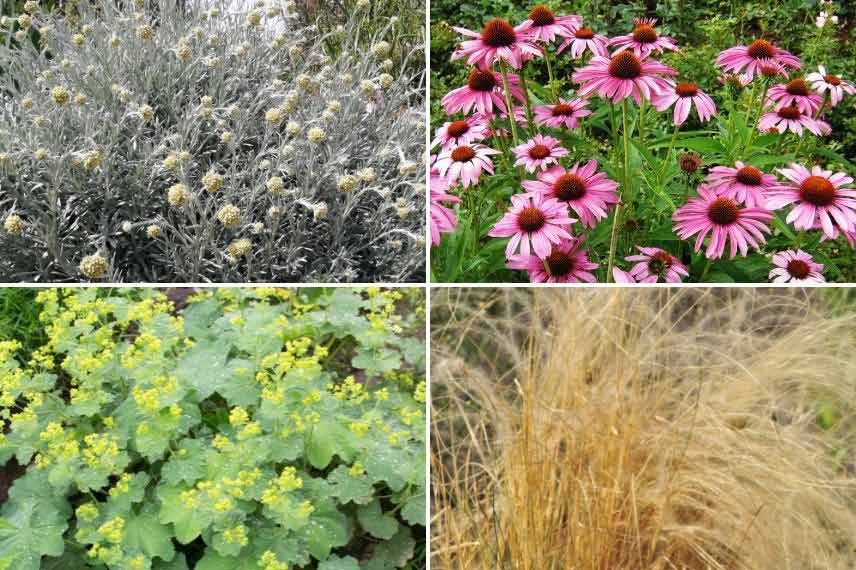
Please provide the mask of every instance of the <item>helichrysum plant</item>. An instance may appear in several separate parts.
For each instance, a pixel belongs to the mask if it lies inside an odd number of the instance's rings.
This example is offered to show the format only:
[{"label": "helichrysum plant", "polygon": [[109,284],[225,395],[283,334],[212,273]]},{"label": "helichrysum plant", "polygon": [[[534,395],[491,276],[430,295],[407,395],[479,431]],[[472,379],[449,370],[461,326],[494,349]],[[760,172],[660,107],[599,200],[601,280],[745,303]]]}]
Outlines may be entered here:
[{"label": "helichrysum plant", "polygon": [[370,4],[361,3],[327,28],[298,25],[290,2],[259,1],[238,10],[228,4],[157,1],[118,4],[79,3],[70,14],[44,11],[32,1],[18,18],[4,18],[0,33],[0,245],[7,253],[0,262],[2,280],[191,282],[212,281],[420,281],[424,274],[424,78],[422,30],[405,30],[395,17],[378,16]]},{"label": "helichrysum plant", "polygon": [[45,290],[37,296],[47,341],[28,352],[13,338],[0,340],[0,464],[15,458],[27,471],[13,483],[0,512],[0,568],[11,570],[106,568],[113,570],[185,569],[210,570],[256,569],[387,570],[404,566],[424,552],[425,498],[424,343],[415,335],[425,321],[421,293],[396,291],[236,289],[209,291],[189,298],[187,307],[179,312],[160,292],[140,291],[109,297],[94,289]]}]

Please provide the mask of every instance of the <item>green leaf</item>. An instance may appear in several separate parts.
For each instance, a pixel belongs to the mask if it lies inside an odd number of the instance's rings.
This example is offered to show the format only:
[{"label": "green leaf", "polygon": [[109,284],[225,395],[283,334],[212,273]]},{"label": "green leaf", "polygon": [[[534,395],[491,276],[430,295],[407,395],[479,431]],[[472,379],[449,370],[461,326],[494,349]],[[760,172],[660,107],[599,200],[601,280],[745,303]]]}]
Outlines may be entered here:
[{"label": "green leaf", "polygon": [[39,570],[42,555],[57,556],[62,555],[64,548],[63,534],[68,526],[65,518],[56,510],[34,502],[15,504],[10,508],[4,508],[0,526],[0,557],[15,560],[15,570]]},{"label": "green leaf", "polygon": [[205,475],[204,456],[202,452],[203,448],[202,444],[199,440],[189,439],[184,439],[179,445],[179,450],[184,450],[183,455],[173,454],[167,462],[163,466],[161,474],[163,481],[169,485],[176,485],[182,482],[190,484],[194,483]]},{"label": "green leaf", "polygon": [[350,444],[352,437],[351,432],[339,423],[322,418],[322,422],[315,426],[308,437],[306,449],[307,458],[312,466],[318,469],[326,469],[335,453],[347,461],[351,461],[353,454],[353,448]]},{"label": "green leaf", "polygon": [[332,494],[343,504],[350,502],[358,504],[364,504],[371,501],[373,494],[373,486],[367,475],[351,476],[349,473],[349,468],[342,464],[330,473],[327,479],[333,486]]},{"label": "green leaf", "polygon": [[189,567],[186,561],[184,553],[178,553],[172,561],[168,562],[160,560],[160,559],[153,561],[152,570],[189,570]]},{"label": "green leaf", "polygon": [[391,568],[399,568],[404,566],[407,562],[413,558],[415,542],[411,535],[410,529],[406,527],[401,527],[399,531],[393,538],[378,545],[375,550],[373,558],[366,567],[366,570],[385,570]]},{"label": "green leaf", "polygon": [[720,154],[725,152],[725,149],[721,142],[712,138],[702,137],[704,138],[691,138],[687,139],[679,138],[678,146],[683,146],[691,150],[705,154],[718,153]]},{"label": "green leaf", "polygon": [[139,515],[132,516],[127,520],[125,528],[125,537],[123,543],[126,548],[138,550],[150,558],[158,557],[166,561],[171,561],[176,554],[171,539],[170,527],[159,522],[157,518],[157,507],[153,504],[147,504]]},{"label": "green leaf", "polygon": [[159,486],[157,494],[161,504],[158,518],[161,523],[168,524],[172,522],[176,539],[183,544],[187,544],[194,540],[211,522],[211,514],[206,510],[189,508],[181,498],[181,494],[189,487],[177,487]]},{"label": "green leaf", "polygon": [[181,382],[196,389],[202,398],[206,398],[227,384],[230,380],[232,372],[226,365],[227,358],[229,351],[229,344],[222,341],[214,342],[200,342],[185,353],[179,362],[175,374]]},{"label": "green leaf", "polygon": [[330,556],[331,549],[346,545],[349,539],[347,521],[346,516],[331,506],[321,506],[310,517],[308,524],[297,531],[306,541],[310,553],[316,560],[323,560]]},{"label": "green leaf", "polygon": [[402,518],[410,524],[426,526],[426,497],[424,493],[419,493],[408,498],[401,512]]},{"label": "green leaf", "polygon": [[349,556],[343,558],[333,555],[325,561],[320,563],[318,566],[318,570],[359,570],[359,565],[357,560]]},{"label": "green leaf", "polygon": [[386,540],[394,536],[398,529],[398,522],[394,517],[384,514],[378,499],[374,499],[372,502],[358,509],[357,514],[360,525],[374,537]]}]

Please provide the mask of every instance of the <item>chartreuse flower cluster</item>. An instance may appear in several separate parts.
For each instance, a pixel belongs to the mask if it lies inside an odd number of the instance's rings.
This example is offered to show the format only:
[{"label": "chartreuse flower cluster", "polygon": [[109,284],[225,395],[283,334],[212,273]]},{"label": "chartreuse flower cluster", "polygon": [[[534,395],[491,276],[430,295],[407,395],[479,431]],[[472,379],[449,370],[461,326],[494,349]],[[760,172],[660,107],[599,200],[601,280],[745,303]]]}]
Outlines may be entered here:
[{"label": "chartreuse flower cluster", "polygon": [[322,570],[393,569],[412,559],[425,526],[425,417],[424,344],[414,333],[425,314],[419,291],[257,289],[210,290],[193,296],[180,312],[164,295],[150,290],[127,290],[120,296],[93,289],[46,290],[37,295],[46,342],[31,351],[14,339],[0,339],[0,462],[15,458],[27,470],[12,486],[0,513],[0,569],[38,570],[46,560],[54,567],[147,570],[193,568],[200,570],[317,568]]}]

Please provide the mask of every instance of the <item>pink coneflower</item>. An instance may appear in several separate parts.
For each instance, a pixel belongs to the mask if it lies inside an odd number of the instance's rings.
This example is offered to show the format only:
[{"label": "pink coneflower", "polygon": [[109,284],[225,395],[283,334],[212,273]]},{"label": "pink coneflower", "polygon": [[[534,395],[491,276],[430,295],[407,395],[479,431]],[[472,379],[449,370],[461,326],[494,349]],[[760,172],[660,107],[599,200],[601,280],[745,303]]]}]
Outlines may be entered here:
[{"label": "pink coneflower", "polygon": [[574,36],[574,32],[582,25],[582,19],[579,15],[558,16],[549,8],[542,4],[538,4],[529,12],[528,19],[524,22],[529,24],[528,34],[531,39],[552,43],[558,37],[568,38]]},{"label": "pink coneflower", "polygon": [[558,164],[558,158],[569,155],[569,151],[559,145],[560,141],[552,137],[536,134],[531,140],[511,149],[518,158],[514,165],[515,166],[525,165],[525,170],[531,173],[538,169],[547,170],[551,164]]},{"label": "pink coneflower", "polygon": [[443,205],[443,202],[452,203],[458,203],[462,200],[453,195],[445,193],[442,189],[436,189],[431,185],[430,192],[430,234],[432,247],[439,245],[441,233],[451,233],[457,226],[457,220],[453,210]]},{"label": "pink coneflower", "polygon": [[742,256],[746,256],[750,245],[757,250],[765,240],[763,233],[770,233],[769,228],[764,224],[773,218],[773,213],[764,208],[752,207],[740,208],[738,203],[733,199],[717,195],[715,191],[703,184],[698,187],[699,198],[691,198],[686,205],[678,209],[673,215],[673,220],[677,222],[674,229],[683,240],[698,233],[694,249],[699,252],[706,236],[711,235],[705,254],[708,259],[722,258],[726,243],[730,244],[730,258],[734,257],[739,249]]},{"label": "pink coneflower", "polygon": [[630,284],[636,284],[637,282],[631,274],[617,267],[613,267],[613,279],[615,283]]},{"label": "pink coneflower", "polygon": [[738,90],[747,86],[751,81],[753,79],[745,74],[725,73],[717,78],[717,80],[720,85],[729,86]]},{"label": "pink coneflower", "polygon": [[[834,240],[843,234],[848,244],[851,248],[856,249],[856,227],[855,225],[853,231],[841,231],[833,218],[833,234],[830,236],[822,232],[820,241]],[[812,229],[822,229],[821,223],[816,222]]]},{"label": "pink coneflower", "polygon": [[694,103],[699,119],[703,122],[709,121],[716,113],[716,107],[713,101],[707,94],[700,90],[696,84],[691,82],[681,82],[676,84],[669,80],[670,89],[652,97],[652,101],[656,109],[661,112],[675,103],[674,116],[674,125],[682,125],[689,116],[690,109]]},{"label": "pink coneflower", "polygon": [[774,254],[771,260],[776,267],[770,272],[769,277],[775,283],[822,283],[826,281],[821,272],[825,266],[813,261],[812,256],[800,249],[796,251],[788,250]]},{"label": "pink coneflower", "polygon": [[657,18],[648,18],[642,19],[634,18],[635,27],[632,33],[622,36],[615,37],[609,41],[609,45],[618,47],[616,53],[624,49],[630,49],[638,56],[643,56],[648,55],[652,52],[662,53],[664,50],[679,51],[674,39],[667,37],[659,36],[654,27],[657,21]]},{"label": "pink coneflower", "polygon": [[722,67],[724,71],[733,71],[738,73],[744,71],[751,79],[761,71],[761,67],[765,60],[771,60],[776,64],[798,69],[802,67],[800,59],[787,51],[779,48],[769,41],[762,39],[757,39],[748,46],[737,46],[721,51],[716,60],[716,65]]},{"label": "pink coneflower", "polygon": [[770,88],[768,92],[768,103],[775,103],[776,110],[790,106],[797,106],[804,114],[811,115],[815,114],[823,103],[823,99],[815,93],[812,93],[806,81],[800,78],[796,78],[785,84],[778,84]]},{"label": "pink coneflower", "polygon": [[574,82],[583,84],[577,93],[581,96],[587,96],[595,91],[602,97],[612,99],[613,103],[617,103],[631,95],[638,106],[642,98],[650,99],[652,95],[669,89],[669,81],[654,74],[670,76],[676,75],[676,71],[654,60],[646,60],[646,56],[638,57],[630,51],[622,51],[611,58],[594,56],[588,65],[573,74],[572,78]]},{"label": "pink coneflower", "polygon": [[530,282],[566,283],[595,282],[596,278],[589,270],[596,269],[599,264],[588,261],[587,250],[580,249],[585,239],[581,236],[576,238],[566,238],[553,245],[547,257],[541,258],[534,255],[517,255],[509,259],[508,268],[528,271]]},{"label": "pink coneflower", "polygon": [[737,161],[734,168],[723,166],[713,167],[705,180],[709,187],[714,190],[720,195],[727,197],[751,207],[765,207],[766,201],[766,192],[778,184],[775,176],[771,174],[766,174],[757,168]]},{"label": "pink coneflower", "polygon": [[[475,108],[481,114],[492,112],[495,106],[502,110],[506,108],[504,97],[503,84],[501,75],[488,69],[473,69],[468,78],[467,85],[451,91],[444,96],[441,103],[446,113],[450,115],[457,113],[469,114],[471,109]],[[512,97],[522,102],[525,98],[519,83],[519,76],[512,74],[508,74],[509,86]]]},{"label": "pink coneflower", "polygon": [[542,51],[533,41],[529,35],[532,24],[525,22],[515,27],[505,20],[497,18],[489,21],[480,33],[459,27],[452,28],[459,33],[476,39],[463,41],[451,57],[452,61],[467,56],[467,65],[475,65],[483,69],[492,66],[495,62],[504,61],[510,64],[514,69],[519,69],[527,57],[542,55]]},{"label": "pink coneflower", "polygon": [[800,164],[792,163],[789,168],[776,169],[791,182],[776,186],[768,195],[767,207],[776,210],[793,203],[797,203],[785,219],[799,230],[810,230],[819,222],[825,234],[832,239],[835,235],[835,224],[841,230],[849,232],[856,230],[856,189],[844,187],[853,182],[853,178],[842,172],[834,173],[814,165],[810,171]]},{"label": "pink coneflower", "polygon": [[618,183],[607,178],[605,173],[597,173],[598,161],[590,160],[584,165],[576,164],[568,170],[559,165],[538,174],[537,180],[523,180],[522,185],[529,194],[538,194],[554,199],[571,207],[579,217],[584,227],[594,227],[597,221],[606,217],[610,208],[620,201],[616,190]]},{"label": "pink coneflower", "polygon": [[817,93],[822,94],[829,90],[831,106],[835,106],[842,100],[845,93],[850,94],[856,94],[856,87],[849,82],[845,81],[838,76],[827,73],[824,66],[818,65],[818,72],[813,72],[807,75],[806,79],[812,83],[812,87]]},{"label": "pink coneflower", "polygon": [[446,180],[450,188],[459,181],[464,188],[477,184],[483,170],[493,174],[494,170],[490,156],[501,152],[480,144],[462,145],[445,150],[438,155],[435,165],[438,171]]},{"label": "pink coneflower", "polygon": [[774,132],[783,133],[789,130],[797,135],[801,137],[803,133],[804,129],[818,136],[829,134],[824,125],[828,125],[804,113],[797,106],[788,106],[772,111],[768,112],[761,116],[758,123],[758,129],[763,132],[769,132],[772,128],[777,130]]},{"label": "pink coneflower", "polygon": [[609,40],[606,36],[594,33],[589,27],[580,27],[574,32],[574,36],[565,40],[558,48],[557,55],[570,45],[571,49],[571,58],[576,59],[581,57],[587,49],[595,55],[606,57],[608,53],[607,47]]},{"label": "pink coneflower", "polygon": [[571,239],[571,235],[565,227],[577,221],[568,216],[567,206],[552,198],[546,198],[539,195],[518,194],[511,196],[512,207],[494,226],[487,235],[494,237],[511,237],[505,251],[506,257],[510,259],[519,248],[521,254],[528,256],[532,249],[538,258],[545,258],[551,253],[551,244],[559,244],[562,238]]},{"label": "pink coneflower", "polygon": [[563,126],[570,129],[578,128],[579,124],[579,119],[592,114],[592,110],[584,109],[590,102],[584,99],[574,99],[568,100],[559,98],[559,104],[553,105],[538,106],[534,107],[534,123],[554,128],[559,128]]},{"label": "pink coneflower", "polygon": [[641,254],[627,256],[625,260],[631,262],[638,262],[630,269],[629,274],[639,283],[654,283],[661,279],[666,282],[673,283],[681,283],[682,276],[689,276],[688,268],[676,258],[664,250],[654,247],[643,247],[636,245]]},{"label": "pink coneflower", "polygon": [[484,140],[488,136],[489,128],[481,115],[476,114],[465,119],[447,122],[435,132],[435,138],[431,144],[431,148],[440,145],[443,151],[457,146],[464,145]]}]

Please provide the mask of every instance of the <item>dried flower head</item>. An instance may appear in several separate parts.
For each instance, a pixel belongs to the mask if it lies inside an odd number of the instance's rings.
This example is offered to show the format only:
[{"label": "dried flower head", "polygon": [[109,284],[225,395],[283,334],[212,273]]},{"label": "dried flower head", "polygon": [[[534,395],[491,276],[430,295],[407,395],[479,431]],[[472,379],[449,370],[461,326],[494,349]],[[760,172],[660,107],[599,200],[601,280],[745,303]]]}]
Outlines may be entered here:
[{"label": "dried flower head", "polygon": [[34,102],[32,98],[27,97],[21,100],[21,107],[25,110],[30,110],[34,107]]},{"label": "dried flower head", "polygon": [[358,183],[357,177],[349,174],[340,176],[337,180],[337,187],[339,191],[344,192],[352,192],[356,187]]},{"label": "dried flower head", "polygon": [[57,85],[50,90],[50,95],[54,102],[59,106],[64,106],[68,102],[70,98],[70,94],[67,88],[61,85]]},{"label": "dried flower head", "polygon": [[384,73],[379,76],[378,81],[380,85],[383,90],[387,90],[393,86],[394,82],[394,77],[388,73]]},{"label": "dried flower head", "polygon": [[311,142],[317,144],[321,143],[327,138],[326,134],[324,130],[318,127],[312,127],[307,133],[307,139]]},{"label": "dried flower head", "polygon": [[226,131],[221,134],[220,138],[221,142],[225,144],[229,144],[233,142],[234,140],[234,134],[230,131]]},{"label": "dried flower head", "polygon": [[108,263],[106,259],[99,254],[94,254],[83,257],[79,265],[79,270],[87,279],[97,279],[102,277],[108,272]]},{"label": "dried flower head", "polygon": [[374,45],[371,50],[374,55],[379,58],[386,58],[390,53],[391,49],[391,45],[385,41],[381,41]]},{"label": "dried flower head", "polygon": [[701,164],[701,157],[697,154],[691,152],[687,152],[679,155],[678,161],[681,168],[685,173],[691,174],[697,171]]},{"label": "dried flower head", "polygon": [[154,118],[154,110],[149,104],[145,104],[139,107],[138,112],[143,121],[148,122],[152,121]]},{"label": "dried flower head", "polygon": [[217,218],[226,229],[234,229],[240,226],[241,222],[241,213],[239,208],[231,204],[227,204],[220,209],[217,214]]},{"label": "dried flower head", "polygon": [[210,193],[213,193],[217,191],[222,187],[223,181],[223,177],[215,170],[211,168],[202,178],[202,184],[206,191]]},{"label": "dried flower head", "polygon": [[416,162],[408,161],[404,160],[399,165],[399,174],[403,176],[409,176],[414,174],[418,171],[419,167]]},{"label": "dried flower head", "polygon": [[23,221],[21,217],[15,214],[11,214],[7,216],[4,222],[4,228],[7,233],[11,235],[20,235],[23,231],[24,225]]},{"label": "dried flower head", "polygon": [[161,235],[161,227],[155,224],[147,225],[146,233],[149,238],[154,239]]},{"label": "dried flower head", "polygon": [[367,167],[360,170],[356,173],[359,179],[363,182],[368,183],[373,183],[376,179],[376,173],[373,167]]},{"label": "dried flower head", "polygon": [[180,182],[168,188],[167,198],[169,205],[175,207],[180,207],[186,205],[189,199],[189,194],[186,186]]},{"label": "dried flower head", "polygon": [[256,235],[260,234],[264,231],[265,227],[263,223],[259,222],[256,222],[251,225],[250,229],[252,234]]},{"label": "dried flower head", "polygon": [[78,93],[74,98],[74,102],[79,106],[84,106],[88,101],[88,96],[82,93]]},{"label": "dried flower head", "polygon": [[300,133],[301,125],[298,121],[289,121],[286,126],[286,133],[290,136],[295,136]]},{"label": "dried flower head", "polygon": [[284,190],[284,180],[280,177],[276,176],[272,177],[267,181],[266,186],[269,192],[273,194],[281,194]]},{"label": "dried flower head", "polygon": [[34,154],[34,158],[37,160],[42,161],[49,159],[49,155],[48,151],[44,148],[37,148]]},{"label": "dried flower head", "polygon": [[252,250],[252,243],[250,239],[242,238],[234,241],[227,246],[227,252],[229,260],[234,263],[241,258],[248,256]]},{"label": "dried flower head", "polygon": [[136,36],[140,39],[144,41],[149,41],[153,39],[155,33],[154,29],[151,25],[146,24],[139,26],[136,30]]},{"label": "dried flower head", "polygon": [[319,220],[323,219],[327,217],[329,211],[326,202],[320,202],[312,205],[313,216],[315,220]]}]

